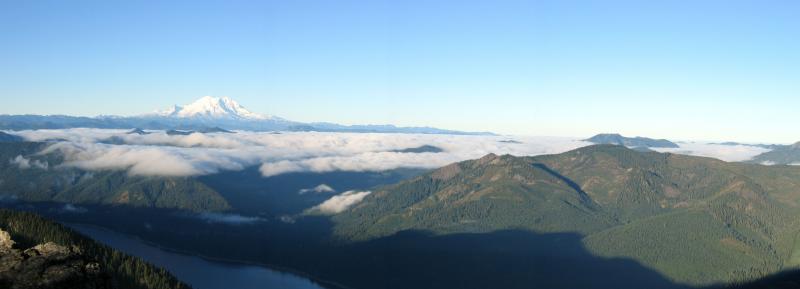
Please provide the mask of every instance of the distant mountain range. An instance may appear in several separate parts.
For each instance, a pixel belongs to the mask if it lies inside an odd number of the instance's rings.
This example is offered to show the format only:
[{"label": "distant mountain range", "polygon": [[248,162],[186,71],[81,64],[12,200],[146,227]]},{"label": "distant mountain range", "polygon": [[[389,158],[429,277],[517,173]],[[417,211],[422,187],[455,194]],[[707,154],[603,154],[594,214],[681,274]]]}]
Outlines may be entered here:
[{"label": "distant mountain range", "polygon": [[635,148],[679,148],[679,145],[665,139],[654,139],[643,137],[636,137],[632,138],[623,136],[619,134],[599,134],[585,140],[597,144],[609,144],[620,145]]},{"label": "distant mountain range", "polygon": [[756,147],[773,150],[785,147],[785,145],[773,144],[753,144],[734,142],[723,142],[719,143],[709,143],[712,144],[730,146],[747,146]]},{"label": "distant mountain range", "polygon": [[81,117],[61,115],[0,115],[0,129],[15,130],[38,129],[91,128],[120,129],[129,129],[133,128],[167,130],[191,130],[200,131],[214,127],[232,130],[270,131],[310,131],[333,132],[388,133],[454,134],[461,135],[492,135],[488,132],[467,132],[426,127],[399,127],[392,125],[343,125],[322,122],[314,123],[305,123],[287,120],[279,117],[259,114],[250,111],[229,97],[215,97],[205,96],[190,104],[183,106],[172,106],[171,108],[153,113],[134,116],[111,116]]},{"label": "distant mountain range", "polygon": [[799,142],[792,145],[778,146],[771,151],[763,153],[753,158],[750,162],[754,163],[776,165],[785,165],[800,164],[800,142]]}]

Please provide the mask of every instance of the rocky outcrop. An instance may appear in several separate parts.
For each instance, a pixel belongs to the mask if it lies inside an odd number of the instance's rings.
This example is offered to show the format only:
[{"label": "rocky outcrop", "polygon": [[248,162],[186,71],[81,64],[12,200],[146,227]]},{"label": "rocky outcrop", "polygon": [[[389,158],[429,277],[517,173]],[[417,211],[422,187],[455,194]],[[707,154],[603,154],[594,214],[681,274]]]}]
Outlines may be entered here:
[{"label": "rocky outcrop", "polygon": [[113,288],[110,275],[103,271],[99,263],[85,257],[77,247],[66,247],[50,242],[24,250],[15,249],[13,241],[8,233],[0,229],[0,288],[19,289],[100,289]]},{"label": "rocky outcrop", "polygon": [[7,232],[0,229],[0,254],[6,253],[8,251],[12,249],[15,243],[11,238],[10,234]]}]

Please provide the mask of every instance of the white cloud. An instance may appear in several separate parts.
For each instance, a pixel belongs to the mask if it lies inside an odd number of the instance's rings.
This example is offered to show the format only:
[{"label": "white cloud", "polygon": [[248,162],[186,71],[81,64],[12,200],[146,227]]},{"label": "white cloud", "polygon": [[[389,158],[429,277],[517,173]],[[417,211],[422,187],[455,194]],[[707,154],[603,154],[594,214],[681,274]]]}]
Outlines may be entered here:
[{"label": "white cloud", "polygon": [[61,166],[69,166],[89,170],[106,170],[123,169],[134,175],[189,176],[211,174],[223,170],[241,170],[247,166],[256,165],[260,162],[249,152],[245,150],[201,149],[190,149],[173,147],[128,145],[116,145],[93,143],[56,142],[45,149],[41,153],[58,152],[64,156],[65,161]]},{"label": "white cloud", "polygon": [[[163,130],[144,135],[127,134],[128,130],[84,129],[66,129],[62,130],[39,130],[21,131],[16,134],[32,141],[55,140],[43,153],[58,152],[64,155],[65,162],[59,165],[76,167],[88,170],[125,170],[134,175],[190,176],[210,174],[228,170],[238,170],[257,165],[263,176],[272,176],[292,172],[375,171],[407,167],[426,168],[436,168],[455,162],[478,158],[489,153],[525,156],[559,153],[592,144],[574,138],[548,137],[470,136],[449,135],[300,132],[274,133],[239,131],[233,134],[223,133],[180,135],[167,135]],[[660,151],[713,157],[728,161],[742,161],[769,150],[751,146],[730,146],[699,143],[682,143],[680,149],[655,149]],[[428,145],[443,148],[443,153],[401,153],[392,151],[423,146]],[[115,142],[101,143],[112,138]]]},{"label": "white cloud", "polygon": [[759,147],[743,145],[726,145],[703,143],[680,143],[680,148],[654,148],[652,149],[661,152],[668,152],[680,154],[710,157],[732,162],[749,160],[762,153],[770,151],[771,150]]},{"label": "white cloud", "polygon": [[306,172],[361,171],[383,171],[403,167],[426,168],[433,168],[469,158],[461,158],[457,155],[437,153],[426,153],[414,154],[390,152],[367,152],[359,154],[346,156],[336,156],[314,157],[306,159],[286,161],[281,161],[274,163],[264,163],[260,169],[264,176],[271,176],[285,173],[296,172]]},{"label": "white cloud", "polygon": [[208,213],[201,213],[198,217],[210,223],[219,223],[232,225],[236,225],[251,224],[256,222],[263,221],[263,219],[258,217],[251,217],[235,214]]},{"label": "white cloud", "polygon": [[302,189],[297,193],[301,194],[310,193],[310,192],[317,193],[332,193],[336,191],[331,187],[325,184],[321,184],[313,188]]},{"label": "white cloud", "polygon": [[84,213],[88,211],[87,209],[82,207],[76,206],[72,204],[66,203],[61,209],[62,212],[71,213]]},{"label": "white cloud", "polygon": [[294,217],[288,215],[285,215],[281,216],[277,219],[284,223],[293,224],[297,221],[296,220]]},{"label": "white cloud", "polygon": [[262,164],[259,170],[263,176],[268,177],[282,174],[286,173],[297,172],[309,171],[309,169],[300,165],[294,161],[283,160],[283,161]]},{"label": "white cloud", "polygon": [[[65,161],[61,166],[70,166],[90,170],[125,170],[134,175],[188,176],[210,174],[225,170],[240,170],[247,167],[259,165],[264,176],[272,176],[289,172],[327,172],[340,170],[357,171],[376,171],[407,167],[434,168],[453,162],[480,157],[491,152],[500,154],[531,155],[546,153],[555,153],[589,144],[566,138],[521,138],[521,143],[502,143],[507,137],[398,134],[380,134],[293,132],[277,134],[240,131],[234,134],[218,133],[214,134],[168,135],[162,131],[145,135],[127,134],[127,130],[81,129],[20,131],[19,135],[31,141],[56,140],[43,153],[58,152],[64,155]],[[431,145],[445,149],[443,153],[399,153],[394,150]],[[112,138],[116,141],[102,143]]]},{"label": "white cloud", "polygon": [[311,208],[310,211],[315,212],[319,212],[323,214],[335,214],[340,213],[348,209],[354,205],[360,202],[367,196],[372,193],[369,191],[348,191],[341,194],[332,197],[320,204],[316,206]]},{"label": "white cloud", "polygon": [[[530,137],[519,143],[500,142],[508,137],[484,136],[419,135],[408,135],[386,134],[381,136],[387,144],[380,146],[371,144],[381,149],[351,150],[343,154],[332,154],[314,156],[298,159],[281,160],[262,164],[260,170],[264,176],[271,176],[293,172],[370,171],[380,171],[404,167],[427,168],[437,168],[455,162],[478,158],[489,153],[520,155],[534,155],[558,153],[588,145],[591,143],[565,138],[541,137]],[[418,147],[424,145],[432,145],[444,148],[445,152],[437,153],[402,153],[390,151],[411,147]],[[357,136],[352,140],[361,141]]]},{"label": "white cloud", "polygon": [[14,158],[9,160],[9,163],[17,165],[21,169],[25,169],[36,168],[46,170],[48,169],[49,165],[45,160],[44,162],[37,160],[31,160],[26,158],[21,155],[19,155]]}]

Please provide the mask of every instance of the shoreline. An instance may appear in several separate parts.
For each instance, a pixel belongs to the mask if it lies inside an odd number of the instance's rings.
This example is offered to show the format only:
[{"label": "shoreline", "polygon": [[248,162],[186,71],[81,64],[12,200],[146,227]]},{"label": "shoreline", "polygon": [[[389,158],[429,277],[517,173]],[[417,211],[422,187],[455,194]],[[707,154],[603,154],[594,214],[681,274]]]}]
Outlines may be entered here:
[{"label": "shoreline", "polygon": [[[209,256],[188,250],[177,249],[164,246],[159,244],[128,233],[121,232],[102,226],[90,223],[68,222],[59,222],[57,222],[82,235],[86,236],[72,227],[71,225],[85,226],[118,234],[134,239],[145,244],[167,252],[188,256],[197,257],[208,262],[226,263],[232,265],[243,265],[260,267],[283,274],[289,274],[306,279],[310,282],[326,289],[353,289],[353,288],[345,286],[336,282],[319,278],[305,272],[282,266],[254,261],[241,260],[224,258]],[[100,243],[113,248],[112,245]],[[149,263],[151,261],[145,260]]]}]

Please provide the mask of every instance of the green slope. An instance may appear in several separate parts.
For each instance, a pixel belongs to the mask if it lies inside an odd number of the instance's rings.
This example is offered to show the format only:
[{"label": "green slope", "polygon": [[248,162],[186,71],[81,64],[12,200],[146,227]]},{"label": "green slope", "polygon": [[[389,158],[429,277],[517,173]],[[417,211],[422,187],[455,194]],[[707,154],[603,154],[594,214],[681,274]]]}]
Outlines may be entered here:
[{"label": "green slope", "polygon": [[583,242],[589,250],[600,256],[607,257],[626,257],[633,258],[674,279],[686,282],[705,280],[701,283],[738,281],[758,277],[776,271],[781,267],[780,258],[776,258],[774,250],[763,239],[758,242],[706,212],[700,210],[686,209],[639,220],[585,237]]},{"label": "green slope", "polygon": [[466,232],[485,232],[501,229],[530,229],[542,232],[560,232],[567,231],[590,232],[610,226],[611,222],[581,190],[570,187],[566,182],[545,168],[536,167],[522,159],[509,156],[489,155],[478,160],[454,164],[398,184],[380,188],[363,202],[348,212],[334,217],[338,224],[336,231],[341,236],[352,239],[363,239],[386,236],[399,231],[412,229],[427,230],[439,233]]},{"label": "green slope", "polygon": [[539,232],[577,232],[584,236],[584,245],[594,253],[603,256],[630,257],[678,282],[698,285],[752,279],[795,265],[795,238],[800,228],[800,167],[770,167],[751,164],[727,163],[716,159],[630,150],[622,146],[596,145],[556,155],[521,157],[489,155],[481,159],[457,163],[395,185],[377,188],[358,205],[333,217],[337,237],[344,240],[367,240],[390,235],[405,230],[424,230],[438,234],[523,229]]}]

